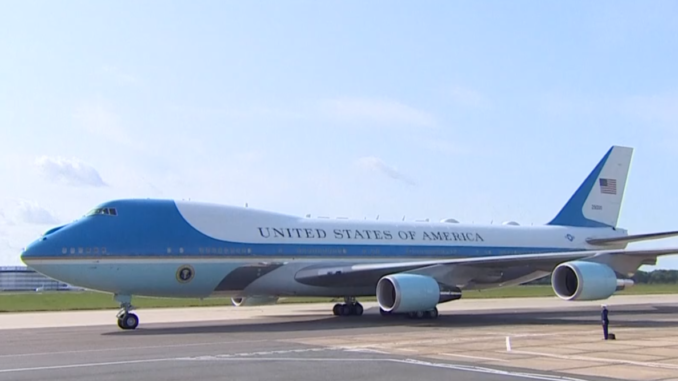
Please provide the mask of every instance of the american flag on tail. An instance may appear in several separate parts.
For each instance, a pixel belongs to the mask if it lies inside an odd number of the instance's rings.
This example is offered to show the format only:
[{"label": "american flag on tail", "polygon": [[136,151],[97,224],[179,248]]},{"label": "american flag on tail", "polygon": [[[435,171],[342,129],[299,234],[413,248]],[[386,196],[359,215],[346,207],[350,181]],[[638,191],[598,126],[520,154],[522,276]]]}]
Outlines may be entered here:
[{"label": "american flag on tail", "polygon": [[617,193],[617,184],[616,179],[609,179],[601,178],[600,177],[599,182],[601,193],[605,194],[609,194],[616,195]]}]

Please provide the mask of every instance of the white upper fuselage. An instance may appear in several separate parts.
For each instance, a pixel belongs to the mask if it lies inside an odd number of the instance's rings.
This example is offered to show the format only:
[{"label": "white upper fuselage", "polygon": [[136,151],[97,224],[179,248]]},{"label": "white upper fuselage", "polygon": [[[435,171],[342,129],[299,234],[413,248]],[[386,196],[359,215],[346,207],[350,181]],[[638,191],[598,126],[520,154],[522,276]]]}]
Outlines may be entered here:
[{"label": "white upper fuselage", "polygon": [[[586,243],[587,238],[617,237],[627,235],[624,230],[605,228],[584,228],[546,225],[541,226],[490,225],[456,223],[452,222],[413,222],[312,218],[305,218],[247,208],[181,201],[176,203],[179,212],[190,225],[203,234],[219,241],[261,244],[308,246],[307,254],[317,246],[330,245],[349,249],[355,245],[369,247],[388,247],[385,252],[372,250],[365,255],[376,259],[383,255],[393,258],[391,254],[402,256],[407,253],[397,249],[407,247],[410,252],[419,251],[417,257],[424,256],[430,247],[444,247],[457,248],[450,255],[475,255],[510,254],[522,252],[557,250],[588,250],[596,248]],[[441,253],[431,252],[432,256],[439,257]],[[342,255],[331,255],[336,258]]]}]

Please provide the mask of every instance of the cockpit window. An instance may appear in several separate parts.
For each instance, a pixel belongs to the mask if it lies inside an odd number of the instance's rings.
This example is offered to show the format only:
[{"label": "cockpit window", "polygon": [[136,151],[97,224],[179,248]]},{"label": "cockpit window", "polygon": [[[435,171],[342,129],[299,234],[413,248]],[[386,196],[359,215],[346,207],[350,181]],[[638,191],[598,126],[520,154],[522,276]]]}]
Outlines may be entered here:
[{"label": "cockpit window", "polygon": [[87,213],[86,216],[99,215],[110,215],[117,216],[117,210],[114,208],[96,208]]}]

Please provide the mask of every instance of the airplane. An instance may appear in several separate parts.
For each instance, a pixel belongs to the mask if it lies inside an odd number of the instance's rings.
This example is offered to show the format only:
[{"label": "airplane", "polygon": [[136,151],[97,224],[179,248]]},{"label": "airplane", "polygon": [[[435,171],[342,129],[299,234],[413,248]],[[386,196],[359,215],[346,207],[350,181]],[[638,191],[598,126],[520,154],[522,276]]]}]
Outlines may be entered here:
[{"label": "airplane", "polygon": [[556,296],[567,301],[607,299],[615,293],[633,285],[632,277],[641,265],[654,265],[659,256],[678,254],[678,248],[637,250],[626,249],[629,243],[678,235],[678,231],[633,235],[617,226],[633,152],[631,147],[612,146],[554,218],[541,226],[521,226],[512,222],[499,225],[464,224],[451,219],[434,222],[333,219],[308,218],[262,210],[201,202],[158,199],[120,199],[102,203],[74,222],[48,230],[22,252],[21,261],[38,272],[74,286],[112,294],[121,307],[117,317],[119,329],[137,329],[140,319],[133,313],[132,296],[203,298],[229,297],[235,306],[275,304],[282,297],[294,296],[343,298],[344,302],[334,305],[333,314],[339,316],[358,316],[363,314],[363,307],[356,298],[376,296],[381,316],[404,315],[414,319],[438,318],[437,305],[460,299],[464,291],[518,285],[551,275],[552,288]]}]

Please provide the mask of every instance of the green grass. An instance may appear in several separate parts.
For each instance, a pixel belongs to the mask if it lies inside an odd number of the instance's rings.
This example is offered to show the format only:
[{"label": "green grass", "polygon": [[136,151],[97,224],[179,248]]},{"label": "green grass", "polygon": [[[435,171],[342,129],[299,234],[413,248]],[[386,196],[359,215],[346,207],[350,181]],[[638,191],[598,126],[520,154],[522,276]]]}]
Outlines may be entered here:
[{"label": "green grass", "polygon": [[[33,292],[0,294],[0,312],[58,311],[73,310],[87,310],[118,309],[117,305],[110,294],[91,292],[81,292],[66,291],[62,292],[47,292],[39,293]],[[529,297],[551,297],[555,295],[549,285],[536,285],[534,286],[523,286],[477,291],[464,291],[463,299]],[[229,298],[187,299],[135,297],[132,303],[138,308],[202,307],[207,306],[231,306]],[[664,294],[678,294],[678,284],[640,284],[617,294],[622,295]],[[337,301],[337,299],[327,298],[282,298],[278,303],[312,303]],[[374,301],[376,298],[360,298],[362,302]]]}]

